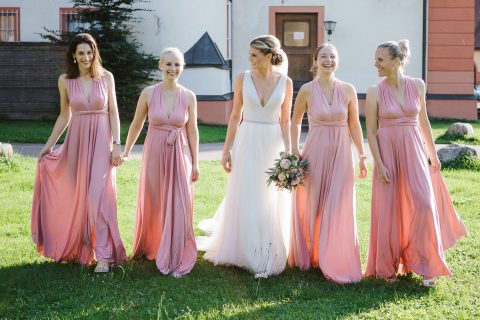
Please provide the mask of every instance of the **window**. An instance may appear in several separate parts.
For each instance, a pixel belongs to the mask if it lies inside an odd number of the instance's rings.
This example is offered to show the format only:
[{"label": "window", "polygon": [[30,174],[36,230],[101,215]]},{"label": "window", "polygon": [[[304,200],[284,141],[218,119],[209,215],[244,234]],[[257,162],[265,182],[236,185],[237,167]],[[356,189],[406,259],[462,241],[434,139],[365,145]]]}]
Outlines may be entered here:
[{"label": "window", "polygon": [[13,42],[20,41],[20,8],[16,8],[0,7],[0,42]]},{"label": "window", "polygon": [[79,12],[87,9],[83,8],[60,8],[60,32],[62,33],[71,32],[75,32],[81,27],[88,28],[86,24],[79,21],[78,16],[78,12]]},{"label": "window", "polygon": [[309,22],[295,22],[286,21],[284,24],[284,31],[283,40],[285,46],[300,47],[304,47],[309,46],[310,34],[309,35],[310,27]]}]

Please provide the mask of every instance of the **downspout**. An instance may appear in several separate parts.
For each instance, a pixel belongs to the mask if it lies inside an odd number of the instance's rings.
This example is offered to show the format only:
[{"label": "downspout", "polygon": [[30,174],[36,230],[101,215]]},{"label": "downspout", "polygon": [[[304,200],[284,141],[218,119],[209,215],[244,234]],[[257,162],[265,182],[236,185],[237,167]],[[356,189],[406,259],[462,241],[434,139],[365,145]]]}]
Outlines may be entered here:
[{"label": "downspout", "polygon": [[428,16],[428,0],[423,0],[423,28],[422,49],[422,78],[426,84],[427,81],[427,36],[428,20],[427,22]]},{"label": "downspout", "polygon": [[230,12],[229,11],[230,17],[229,25],[230,33],[230,64],[229,72],[230,84],[230,93],[234,92],[233,91],[233,4],[233,0],[226,0],[231,3],[230,4],[229,8]]}]

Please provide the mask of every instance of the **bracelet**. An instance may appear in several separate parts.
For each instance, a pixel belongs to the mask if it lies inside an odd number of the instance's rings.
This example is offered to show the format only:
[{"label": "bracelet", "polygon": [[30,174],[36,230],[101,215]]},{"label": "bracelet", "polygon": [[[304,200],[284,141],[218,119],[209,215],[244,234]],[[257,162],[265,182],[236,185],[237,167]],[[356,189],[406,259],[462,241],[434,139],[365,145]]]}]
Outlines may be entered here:
[{"label": "bracelet", "polygon": [[121,145],[121,144],[120,140],[114,140],[112,143],[115,145]]},{"label": "bracelet", "polygon": [[359,155],[359,159],[367,159],[367,155],[364,153],[360,154]]}]

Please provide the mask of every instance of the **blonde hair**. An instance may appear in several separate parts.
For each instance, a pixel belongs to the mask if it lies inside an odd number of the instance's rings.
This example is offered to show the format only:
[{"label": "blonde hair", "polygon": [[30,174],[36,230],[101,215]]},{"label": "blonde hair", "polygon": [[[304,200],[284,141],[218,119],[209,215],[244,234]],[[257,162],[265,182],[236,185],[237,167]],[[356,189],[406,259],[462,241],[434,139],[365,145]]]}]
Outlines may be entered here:
[{"label": "blonde hair", "polygon": [[281,64],[284,60],[280,50],[281,46],[279,39],[272,35],[262,35],[255,38],[251,41],[250,46],[258,50],[264,54],[272,53],[271,64],[277,66]]},{"label": "blonde hair", "polygon": [[166,47],[168,48],[163,49],[161,53],[160,52],[159,66],[160,68],[161,63],[164,58],[165,55],[171,53],[177,55],[180,59],[183,67],[185,65],[183,53],[177,48],[175,47]]},{"label": "blonde hair", "polygon": [[397,58],[399,59],[402,66],[406,65],[410,56],[409,41],[410,40],[405,39],[401,40],[397,41],[399,42],[393,41],[388,41],[381,44],[376,48],[385,48],[389,50],[389,53],[392,58],[393,59]]},{"label": "blonde hair", "polygon": [[318,67],[317,65],[318,55],[321,50],[327,47],[329,47],[333,49],[338,53],[338,51],[336,47],[329,43],[323,43],[317,48],[314,54],[313,59],[312,67],[310,68],[310,72],[312,72],[314,79],[318,74]]}]

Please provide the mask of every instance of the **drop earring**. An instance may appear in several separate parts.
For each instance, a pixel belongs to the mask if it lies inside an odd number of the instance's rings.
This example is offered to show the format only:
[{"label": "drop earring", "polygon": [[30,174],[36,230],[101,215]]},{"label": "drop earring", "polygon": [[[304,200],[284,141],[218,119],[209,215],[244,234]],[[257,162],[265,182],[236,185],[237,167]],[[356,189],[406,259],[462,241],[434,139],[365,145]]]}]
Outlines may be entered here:
[{"label": "drop earring", "polygon": [[73,59],[75,65],[77,62],[75,56]]}]

